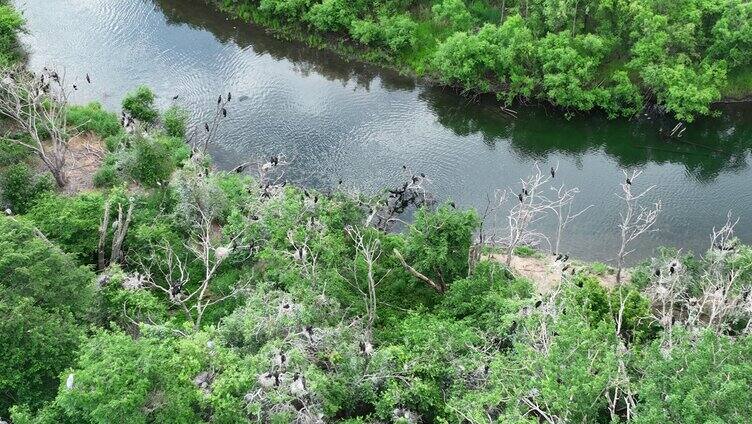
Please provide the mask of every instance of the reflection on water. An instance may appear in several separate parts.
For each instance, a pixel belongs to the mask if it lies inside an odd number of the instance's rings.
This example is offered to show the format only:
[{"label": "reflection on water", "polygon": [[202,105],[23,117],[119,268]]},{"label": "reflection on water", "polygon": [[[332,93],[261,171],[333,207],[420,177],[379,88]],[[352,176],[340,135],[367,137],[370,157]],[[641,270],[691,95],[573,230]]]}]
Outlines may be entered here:
[{"label": "reflection on water", "polygon": [[[95,79],[76,93],[78,103],[97,99],[116,110],[125,92],[140,84],[148,84],[158,93],[160,106],[168,106],[176,93],[180,104],[194,112],[193,126],[200,129],[212,110],[217,94],[232,91],[234,100],[213,153],[219,164],[227,168],[251,158],[282,152],[294,159],[291,179],[324,189],[342,177],[349,186],[371,191],[396,182],[403,163],[430,176],[439,195],[463,205],[482,208],[492,190],[516,184],[537,160],[545,167],[559,163],[561,182],[582,188],[578,203],[596,205],[571,231],[565,245],[571,254],[590,259],[610,260],[617,244],[615,227],[619,206],[614,192],[622,178],[622,169],[636,167],[644,170],[639,186],[659,185],[654,194],[661,197],[666,208],[660,222],[660,231],[641,243],[648,249],[664,243],[702,252],[707,246],[709,229],[723,222],[728,208],[741,215],[743,224],[752,222],[749,160],[752,135],[752,108],[748,105],[727,106],[719,118],[702,120],[690,126],[681,142],[666,142],[658,136],[658,128],[670,128],[674,123],[645,116],[629,121],[612,122],[597,116],[566,119],[544,108],[524,109],[516,120],[503,115],[491,98],[469,100],[445,89],[429,87],[391,71],[355,62],[348,62],[327,51],[308,48],[298,43],[281,41],[248,24],[226,19],[199,0],[49,0],[24,3],[16,2],[25,12],[30,33],[25,39],[31,51],[31,67],[52,65],[65,68],[70,79],[81,79],[88,72]],[[741,237],[752,242],[752,226],[739,227]]]}]

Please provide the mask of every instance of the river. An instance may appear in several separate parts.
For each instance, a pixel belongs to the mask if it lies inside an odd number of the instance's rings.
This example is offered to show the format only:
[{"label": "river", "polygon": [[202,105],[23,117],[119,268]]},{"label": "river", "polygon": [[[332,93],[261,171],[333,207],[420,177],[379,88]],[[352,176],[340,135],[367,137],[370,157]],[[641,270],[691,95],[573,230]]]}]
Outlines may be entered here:
[{"label": "river", "polygon": [[[673,125],[645,115],[630,121],[611,121],[599,116],[577,116],[569,120],[545,108],[522,108],[516,120],[504,115],[491,98],[468,99],[446,89],[437,88],[385,69],[344,60],[331,53],[271,37],[261,28],[226,18],[199,0],[16,0],[15,5],[25,13],[28,32],[24,37],[33,70],[48,66],[64,69],[68,80],[79,84],[73,100],[79,104],[95,100],[116,111],[125,93],[144,83],[157,92],[160,107],[170,106],[173,96],[193,113],[191,126],[201,128],[212,112],[219,94],[231,91],[234,97],[211,153],[223,169],[266,155],[282,153],[293,159],[289,179],[321,189],[334,186],[340,178],[348,188],[373,191],[399,182],[403,163],[431,178],[431,187],[441,199],[452,199],[461,207],[483,208],[495,189],[512,186],[519,191],[519,181],[537,162],[545,169],[558,164],[557,182],[580,188],[577,205],[595,205],[568,228],[562,250],[587,260],[611,260],[618,246],[619,199],[615,196],[626,168],[644,171],[634,189],[657,185],[647,200],[661,199],[664,207],[656,232],[637,242],[633,260],[653,254],[655,246],[669,245],[701,253],[707,249],[712,226],[721,226],[729,209],[742,219],[736,233],[745,241],[752,242],[752,171],[749,166],[752,143],[752,108],[748,103],[723,107],[720,117],[701,120],[690,125],[681,141],[668,143],[658,136],[658,127]],[[93,83],[83,82],[88,72]]]}]

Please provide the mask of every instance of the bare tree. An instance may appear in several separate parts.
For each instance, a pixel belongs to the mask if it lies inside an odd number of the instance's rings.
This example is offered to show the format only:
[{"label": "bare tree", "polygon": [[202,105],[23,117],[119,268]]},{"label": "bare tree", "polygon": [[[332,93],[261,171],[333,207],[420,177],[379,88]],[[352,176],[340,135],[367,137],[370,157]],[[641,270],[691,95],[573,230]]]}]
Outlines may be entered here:
[{"label": "bare tree", "polygon": [[0,115],[7,117],[29,136],[30,140],[11,138],[7,133],[3,139],[30,149],[39,157],[52,174],[58,187],[63,187],[68,183],[64,170],[69,139],[75,135],[75,129],[68,128],[67,121],[68,93],[63,76],[53,70],[45,68],[38,76],[19,66],[6,71],[0,83]]},{"label": "bare tree", "polygon": [[[249,247],[239,245],[243,232],[242,230],[228,237],[222,237],[214,222],[212,214],[204,209],[199,201],[197,204],[190,204],[195,213],[196,219],[191,228],[189,239],[183,244],[187,254],[181,254],[167,241],[152,247],[151,254],[144,260],[138,260],[146,278],[146,286],[157,289],[165,293],[173,303],[181,308],[195,329],[199,329],[206,310],[211,306],[236,296],[246,288],[244,284],[234,286],[226,293],[216,293],[212,289],[217,271],[233,251],[246,249]],[[189,264],[197,261],[202,272],[198,279],[192,279],[189,270]],[[192,292],[189,288],[190,285],[197,286]]]},{"label": "bare tree", "polygon": [[737,246],[734,230],[740,219],[733,219],[730,211],[724,226],[717,230],[713,228],[711,239],[711,247],[705,258],[707,263],[699,281],[702,291],[699,296],[687,298],[685,308],[687,312],[687,326],[694,326],[700,325],[711,328],[718,333],[727,331],[732,321],[747,322],[744,333],[748,333],[752,328],[750,317],[752,316],[752,297],[750,293],[752,287],[748,286],[740,287],[752,268],[752,263],[747,260],[740,260],[740,249],[747,249]]},{"label": "bare tree", "polygon": [[227,96],[220,95],[218,98],[216,108],[213,116],[210,121],[204,123],[204,135],[201,151],[204,155],[206,153],[209,145],[216,136],[218,132],[221,123],[227,116],[227,106],[231,100],[231,93],[228,93]]},{"label": "bare tree", "polygon": [[648,194],[651,190],[655,188],[655,185],[649,187],[643,191],[636,194],[632,193],[632,186],[643,171],[632,171],[630,175],[624,170],[625,179],[621,186],[623,194],[617,194],[617,196],[624,201],[625,209],[620,214],[620,223],[617,225],[620,230],[620,238],[621,242],[617,258],[617,266],[616,281],[618,285],[621,281],[622,273],[626,256],[632,253],[635,250],[629,248],[630,244],[644,234],[658,230],[653,228],[657,221],[662,205],[660,199],[648,208],[644,207],[640,204],[640,200]]},{"label": "bare tree", "polygon": [[358,282],[357,259],[354,263],[353,275],[355,280],[353,285],[358,292],[362,295],[366,308],[367,328],[368,338],[372,334],[373,326],[377,317],[377,303],[376,288],[391,271],[387,271],[380,279],[376,280],[374,273],[374,267],[382,253],[380,242],[378,238],[372,238],[366,237],[361,229],[349,225],[345,230],[355,244],[356,254],[356,260],[358,256],[362,258],[366,266],[365,288]]},{"label": "bare tree", "polygon": [[564,231],[568,225],[581,215],[594,206],[592,204],[577,212],[572,211],[575,196],[579,193],[579,188],[575,187],[573,188],[565,189],[563,184],[558,188],[552,188],[556,194],[553,202],[551,202],[550,209],[556,217],[557,223],[557,229],[552,253],[556,253],[560,252],[560,246]]},{"label": "bare tree", "polygon": [[506,235],[493,241],[506,247],[506,257],[505,262],[507,266],[511,265],[512,255],[516,247],[526,245],[536,245],[544,241],[551,247],[550,239],[543,233],[535,228],[534,224],[543,219],[549,212],[555,215],[558,221],[555,245],[557,252],[559,247],[563,232],[567,225],[591,207],[590,206],[576,213],[572,213],[572,203],[580,189],[576,188],[564,189],[563,184],[559,189],[554,188],[550,190],[554,195],[546,192],[544,188],[554,177],[558,167],[551,169],[550,175],[542,171],[538,163],[533,166],[533,173],[528,177],[521,180],[521,189],[515,196],[512,188],[497,191],[495,209],[500,210],[507,200],[512,199],[515,203],[506,216]]},{"label": "bare tree", "polygon": [[[113,222],[113,237],[110,252],[110,263],[121,263],[123,260],[123,251],[122,247],[132,218],[132,214],[134,206],[133,199],[129,199],[129,206],[126,214],[124,216],[122,204],[118,204],[118,215],[117,220]],[[105,205],[105,209],[99,230],[98,255],[97,268],[100,272],[107,267],[108,263],[106,259],[106,251],[105,247],[109,226],[111,203],[109,200]]]},{"label": "bare tree", "polygon": [[402,222],[398,217],[411,207],[417,208],[435,205],[436,200],[433,194],[428,190],[431,180],[423,173],[414,173],[408,167],[403,166],[404,183],[386,191],[386,197],[378,196],[368,199],[364,199],[354,194],[361,206],[367,209],[367,217],[365,221],[365,226],[370,226],[384,231],[389,230],[396,222]]}]

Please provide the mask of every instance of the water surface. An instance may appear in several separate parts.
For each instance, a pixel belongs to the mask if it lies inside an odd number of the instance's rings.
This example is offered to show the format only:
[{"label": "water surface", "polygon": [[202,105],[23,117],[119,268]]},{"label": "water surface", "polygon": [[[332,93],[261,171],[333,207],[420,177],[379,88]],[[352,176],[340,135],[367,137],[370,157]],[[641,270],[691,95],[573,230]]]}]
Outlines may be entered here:
[{"label": "water surface", "polygon": [[[161,108],[171,105],[173,96],[193,113],[191,125],[200,131],[215,105],[218,94],[232,91],[234,99],[211,154],[224,169],[266,155],[282,153],[293,159],[290,179],[326,190],[342,178],[348,187],[372,191],[398,182],[403,163],[429,176],[440,199],[454,199],[459,206],[483,208],[495,189],[516,185],[536,161],[544,168],[558,164],[557,181],[582,189],[577,204],[595,206],[569,229],[564,245],[569,254],[587,259],[610,260],[617,247],[618,200],[614,194],[623,178],[622,169],[643,169],[637,188],[657,185],[652,198],[661,197],[664,207],[658,231],[638,243],[640,256],[648,256],[657,245],[671,245],[701,253],[708,247],[711,228],[722,224],[729,209],[742,218],[738,233],[744,241],[752,242],[752,172],[748,167],[752,144],[752,107],[739,104],[724,108],[720,117],[691,124],[681,142],[666,143],[657,131],[674,123],[645,116],[629,121],[611,121],[599,116],[576,117],[570,120],[544,108],[523,109],[516,120],[504,115],[492,99],[466,99],[449,90],[429,86],[388,70],[343,60],[332,53],[273,38],[257,27],[225,18],[199,0],[48,0],[14,2],[25,14],[29,34],[24,36],[33,69],[51,66],[65,70],[69,81],[77,81],[76,102],[99,101],[116,111],[124,94],[142,83],[154,88]],[[84,82],[86,72],[92,77],[92,85]]]}]

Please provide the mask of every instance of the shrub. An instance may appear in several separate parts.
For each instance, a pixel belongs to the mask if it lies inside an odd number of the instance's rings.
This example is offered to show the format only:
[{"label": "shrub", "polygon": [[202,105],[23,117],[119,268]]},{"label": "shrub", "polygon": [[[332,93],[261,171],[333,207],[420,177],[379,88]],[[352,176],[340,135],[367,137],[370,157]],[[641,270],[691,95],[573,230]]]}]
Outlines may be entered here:
[{"label": "shrub", "polygon": [[184,138],[186,134],[186,129],[188,117],[188,113],[184,108],[177,106],[172,106],[165,111],[163,115],[163,124],[167,135],[171,137]]},{"label": "shrub", "polygon": [[416,269],[446,288],[452,281],[466,277],[468,269],[468,256],[473,234],[479,222],[477,216],[474,211],[457,211],[447,206],[443,206],[435,212],[430,212],[424,209],[419,210],[416,214],[415,222],[408,231],[405,237],[405,255]]},{"label": "shrub", "polygon": [[259,4],[259,10],[269,16],[275,18],[279,18],[289,20],[297,20],[301,18],[310,6],[311,0],[261,0]]},{"label": "shrub", "polygon": [[456,31],[460,31],[469,29],[473,23],[473,19],[464,1],[462,0],[443,0],[443,1],[432,6],[432,11],[434,15],[434,20],[441,24],[447,24]]},{"label": "shrub", "polygon": [[155,186],[159,183],[168,181],[176,167],[189,156],[190,150],[182,139],[171,137],[157,137],[155,138],[140,138],[135,141],[132,154],[126,156],[130,162],[124,165],[133,179],[146,186]]},{"label": "shrub", "polygon": [[160,143],[153,139],[142,138],[137,140],[134,145],[134,154],[133,158],[134,162],[130,171],[131,177],[145,186],[155,186],[159,182],[167,181],[175,168],[169,152],[164,144]]},{"label": "shrub", "polygon": [[102,188],[110,188],[118,184],[120,180],[117,169],[117,161],[115,156],[111,154],[108,154],[105,159],[102,165],[93,176],[93,183],[95,187]]},{"label": "shrub", "polygon": [[32,151],[27,148],[9,140],[0,140],[0,167],[6,166],[18,163],[28,158],[32,155]]},{"label": "shrub", "polygon": [[105,138],[104,142],[106,147],[109,152],[114,152],[118,151],[122,147],[127,146],[130,140],[130,136],[124,132],[120,132],[119,134],[110,136]]},{"label": "shrub", "polygon": [[312,6],[309,11],[305,14],[304,19],[306,21],[315,28],[322,31],[333,32],[345,30],[349,28],[356,16],[347,0],[323,0],[322,2]]},{"label": "shrub", "polygon": [[0,194],[3,200],[14,213],[18,214],[22,214],[26,213],[33,203],[42,193],[52,191],[55,185],[47,175],[40,177],[35,177],[29,167],[23,163],[18,163],[7,168],[0,175]]},{"label": "shrub", "polygon": [[67,114],[68,124],[77,127],[83,131],[89,131],[103,138],[118,135],[122,130],[117,115],[108,111],[104,110],[101,104],[97,102],[93,102],[83,106],[74,105],[69,107]]},{"label": "shrub", "polygon": [[377,22],[369,20],[353,20],[350,30],[350,33],[353,38],[364,44],[376,47],[384,47],[396,52],[413,46],[416,42],[416,35],[417,24],[406,14],[392,16],[380,16]]},{"label": "shrub", "polygon": [[130,93],[123,99],[122,106],[124,110],[131,114],[132,117],[146,123],[153,123],[160,114],[154,105],[155,95],[147,86],[139,86],[135,91]]},{"label": "shrub", "polygon": [[84,194],[74,197],[70,197],[49,193],[39,197],[28,213],[27,216],[41,232],[51,240],[59,244],[65,252],[72,254],[83,263],[95,263],[98,240],[98,229],[103,213],[104,200],[101,194],[91,193]]},{"label": "shrub", "polygon": [[6,416],[7,408],[14,402],[36,407],[51,397],[57,389],[59,373],[68,366],[75,356],[76,348],[84,333],[81,323],[87,317],[93,296],[93,273],[84,267],[77,266],[72,259],[44,240],[35,236],[31,226],[0,216],[0,317],[0,337],[2,344],[0,357],[0,416]]},{"label": "shrub", "polygon": [[0,67],[5,67],[14,63],[20,59],[20,54],[18,50],[18,45],[17,34],[23,25],[24,21],[20,13],[15,10],[12,6],[5,4],[0,4]]}]

